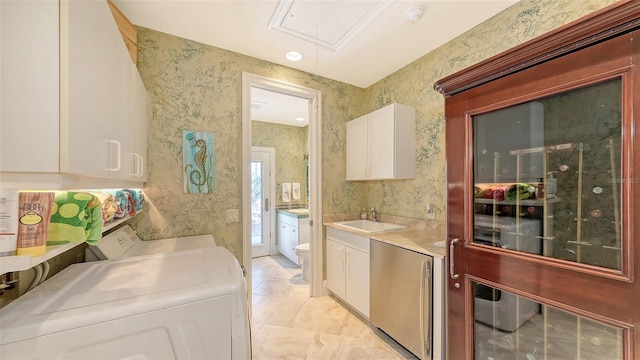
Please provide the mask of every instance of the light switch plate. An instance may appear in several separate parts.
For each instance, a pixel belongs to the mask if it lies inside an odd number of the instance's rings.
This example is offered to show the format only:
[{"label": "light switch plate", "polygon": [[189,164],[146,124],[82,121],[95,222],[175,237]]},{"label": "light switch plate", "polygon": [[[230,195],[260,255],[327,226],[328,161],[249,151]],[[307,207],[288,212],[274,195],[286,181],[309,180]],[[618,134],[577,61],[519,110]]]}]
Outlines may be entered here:
[{"label": "light switch plate", "polygon": [[435,218],[435,210],[432,204],[431,203],[427,203],[426,206],[426,214],[428,219],[434,220]]},{"label": "light switch plate", "polygon": [[239,210],[237,209],[231,209],[226,211],[226,222],[228,223],[239,222]]}]

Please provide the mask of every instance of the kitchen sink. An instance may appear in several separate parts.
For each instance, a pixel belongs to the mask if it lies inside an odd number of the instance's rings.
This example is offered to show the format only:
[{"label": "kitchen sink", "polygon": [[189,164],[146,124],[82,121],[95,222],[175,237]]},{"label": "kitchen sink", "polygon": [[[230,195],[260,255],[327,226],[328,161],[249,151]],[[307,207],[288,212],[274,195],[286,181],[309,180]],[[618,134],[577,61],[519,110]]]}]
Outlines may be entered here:
[{"label": "kitchen sink", "polygon": [[407,226],[403,225],[396,224],[384,222],[376,222],[368,220],[356,220],[352,221],[337,222],[334,224],[354,229],[366,233],[374,233],[407,228]]}]

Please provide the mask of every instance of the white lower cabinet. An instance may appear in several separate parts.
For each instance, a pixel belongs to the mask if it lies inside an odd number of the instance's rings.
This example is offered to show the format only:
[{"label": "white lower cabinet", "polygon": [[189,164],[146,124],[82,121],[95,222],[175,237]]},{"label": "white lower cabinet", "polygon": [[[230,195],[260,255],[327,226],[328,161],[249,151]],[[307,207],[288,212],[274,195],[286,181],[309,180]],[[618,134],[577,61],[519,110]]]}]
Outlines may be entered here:
[{"label": "white lower cabinet", "polygon": [[369,267],[370,258],[369,253],[369,238],[351,233],[331,228],[327,228],[326,250],[327,248],[327,286],[329,290],[367,318],[369,318],[369,310],[370,308],[369,297],[370,272]]},{"label": "white lower cabinet", "polygon": [[278,229],[277,231],[278,247],[279,252],[296,264],[301,264],[295,250],[296,246],[300,244],[309,242],[309,233],[308,218],[300,218],[289,216],[284,214],[278,213],[277,219]]}]

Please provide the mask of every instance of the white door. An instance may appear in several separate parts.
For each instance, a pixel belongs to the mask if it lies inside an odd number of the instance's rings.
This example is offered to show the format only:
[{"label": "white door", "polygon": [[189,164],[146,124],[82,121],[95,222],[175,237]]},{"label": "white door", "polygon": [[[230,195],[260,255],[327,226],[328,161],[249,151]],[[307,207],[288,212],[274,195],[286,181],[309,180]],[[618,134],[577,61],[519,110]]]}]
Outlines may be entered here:
[{"label": "white door", "polygon": [[273,230],[274,214],[275,210],[271,194],[275,193],[275,189],[272,189],[273,185],[271,168],[275,154],[275,149],[252,147],[251,175],[251,225],[252,247],[252,257],[256,257],[269,255],[271,251],[272,236],[274,236]]}]

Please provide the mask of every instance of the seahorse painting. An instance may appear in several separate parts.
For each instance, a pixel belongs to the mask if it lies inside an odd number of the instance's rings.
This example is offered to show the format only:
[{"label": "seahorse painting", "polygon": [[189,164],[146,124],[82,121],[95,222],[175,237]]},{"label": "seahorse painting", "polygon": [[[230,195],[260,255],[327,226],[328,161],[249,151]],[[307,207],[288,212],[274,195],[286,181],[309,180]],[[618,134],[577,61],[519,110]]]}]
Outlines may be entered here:
[{"label": "seahorse painting", "polygon": [[208,193],[213,191],[213,134],[204,132],[196,132],[183,130],[183,152],[184,174],[184,189],[185,193]]}]

